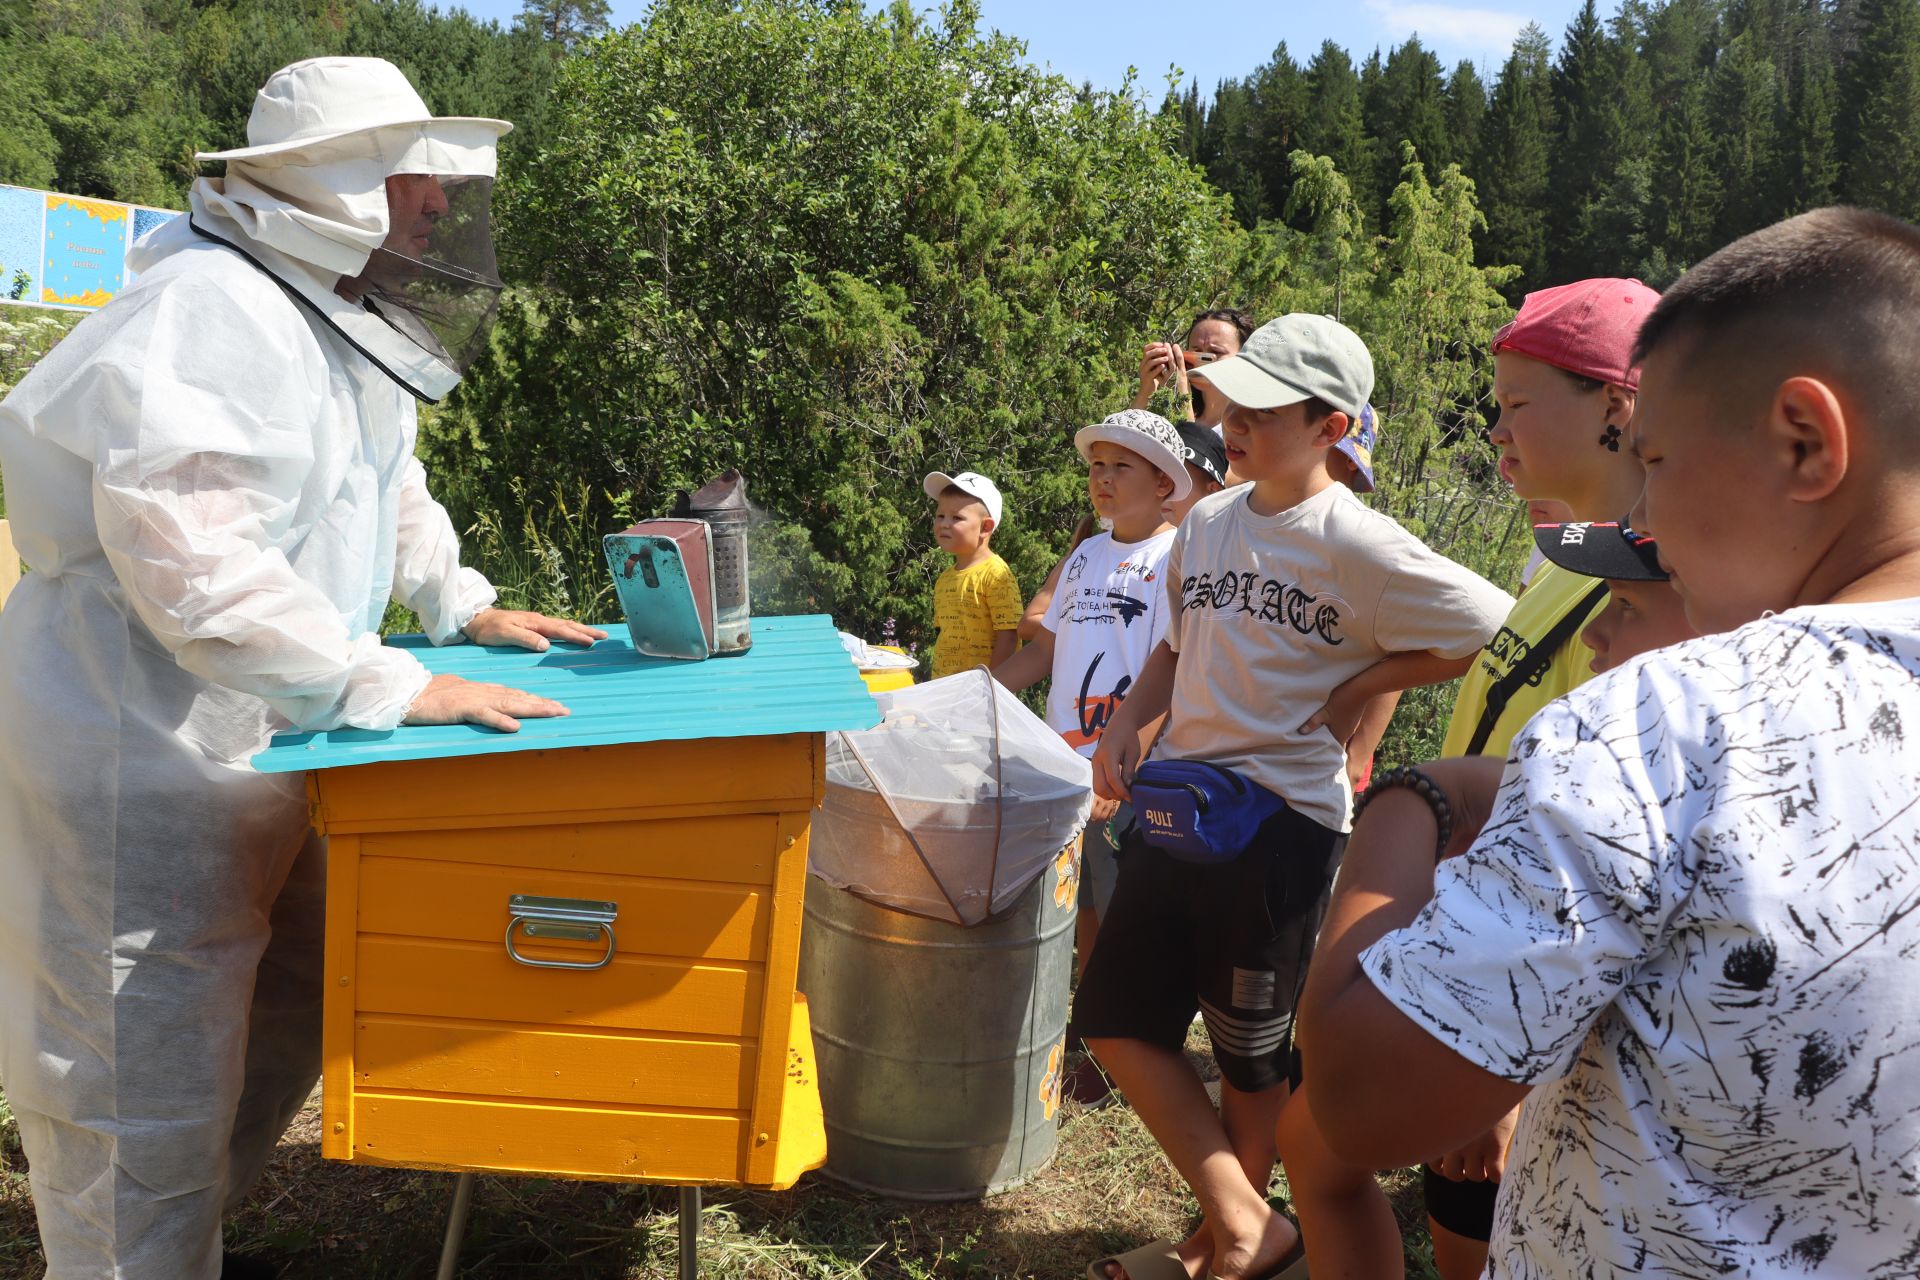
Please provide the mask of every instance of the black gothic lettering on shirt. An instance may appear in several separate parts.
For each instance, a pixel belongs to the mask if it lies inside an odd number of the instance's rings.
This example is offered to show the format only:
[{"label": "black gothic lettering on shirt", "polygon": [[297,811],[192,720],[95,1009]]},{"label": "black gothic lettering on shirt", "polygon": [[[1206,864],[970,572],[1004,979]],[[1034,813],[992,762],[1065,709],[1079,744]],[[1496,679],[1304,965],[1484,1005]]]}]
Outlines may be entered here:
[{"label": "black gothic lettering on shirt", "polygon": [[1305,591],[1295,584],[1284,583],[1250,572],[1228,571],[1217,576],[1207,573],[1186,576],[1181,584],[1182,609],[1189,611],[1206,609],[1247,614],[1264,623],[1283,623],[1303,636],[1316,636],[1330,646],[1342,645],[1340,604]]},{"label": "black gothic lettering on shirt", "polygon": [[1123,701],[1130,687],[1132,676],[1123,676],[1108,696],[1096,698],[1089,695],[1097,669],[1105,655],[1104,651],[1094,655],[1083,678],[1075,705],[1080,731],[1087,739],[1098,739],[1102,734],[1113,713]]}]

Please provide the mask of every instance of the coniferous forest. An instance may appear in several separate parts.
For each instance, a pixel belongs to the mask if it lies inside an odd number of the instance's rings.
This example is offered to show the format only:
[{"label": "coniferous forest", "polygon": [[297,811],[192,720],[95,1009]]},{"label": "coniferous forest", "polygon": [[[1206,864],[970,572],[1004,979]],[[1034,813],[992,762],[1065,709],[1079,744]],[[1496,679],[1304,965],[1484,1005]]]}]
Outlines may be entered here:
[{"label": "coniferous forest", "polygon": [[1611,15],[1589,0],[1557,40],[1536,25],[1525,29],[1490,83],[1471,61],[1448,69],[1417,39],[1360,57],[1329,42],[1302,61],[1283,44],[1265,64],[1203,96],[1195,84],[1169,97],[1163,109],[1178,118],[1182,147],[1232,199],[1242,221],[1299,217],[1287,156],[1295,149],[1332,157],[1349,180],[1370,226],[1379,227],[1401,163],[1400,142],[1411,142],[1431,169],[1456,162],[1474,180],[1487,225],[1477,238],[1482,261],[1520,266],[1509,293],[1599,274],[1638,274],[1658,288],[1711,249],[1782,217],[1839,201],[1920,217],[1920,3],[1908,0],[1623,0]]}]

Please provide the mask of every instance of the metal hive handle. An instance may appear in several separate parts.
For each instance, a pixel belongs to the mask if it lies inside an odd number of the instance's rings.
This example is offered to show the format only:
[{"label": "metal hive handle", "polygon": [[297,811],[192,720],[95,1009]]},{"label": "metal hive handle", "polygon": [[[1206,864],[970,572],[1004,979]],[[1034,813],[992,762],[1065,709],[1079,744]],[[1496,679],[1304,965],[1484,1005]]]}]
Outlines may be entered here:
[{"label": "metal hive handle", "polygon": [[[591,971],[607,967],[614,957],[617,943],[613,927],[619,904],[611,902],[543,897],[514,893],[509,899],[510,919],[504,935],[505,950],[516,963],[535,968]],[[566,961],[534,959],[522,955],[515,948],[515,930],[522,930],[526,937],[583,941],[605,938],[605,954],[595,961]]]}]

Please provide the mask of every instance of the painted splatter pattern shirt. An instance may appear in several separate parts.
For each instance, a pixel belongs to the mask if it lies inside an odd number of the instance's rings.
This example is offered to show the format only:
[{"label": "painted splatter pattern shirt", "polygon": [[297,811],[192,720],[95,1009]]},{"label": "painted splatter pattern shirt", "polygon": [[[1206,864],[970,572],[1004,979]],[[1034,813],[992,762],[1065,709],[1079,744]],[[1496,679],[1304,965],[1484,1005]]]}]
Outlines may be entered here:
[{"label": "painted splatter pattern shirt", "polygon": [[1441,867],[1434,900],[1414,924],[1379,941],[1362,959],[1371,980],[1409,1017],[1474,1063],[1511,1080],[1540,1085],[1524,1108],[1498,1202],[1489,1277],[1750,1276],[1912,1277],[1920,1274],[1920,740],[1920,628],[1920,602],[1798,609],[1632,662],[1542,710],[1516,737],[1494,814],[1471,852]]}]

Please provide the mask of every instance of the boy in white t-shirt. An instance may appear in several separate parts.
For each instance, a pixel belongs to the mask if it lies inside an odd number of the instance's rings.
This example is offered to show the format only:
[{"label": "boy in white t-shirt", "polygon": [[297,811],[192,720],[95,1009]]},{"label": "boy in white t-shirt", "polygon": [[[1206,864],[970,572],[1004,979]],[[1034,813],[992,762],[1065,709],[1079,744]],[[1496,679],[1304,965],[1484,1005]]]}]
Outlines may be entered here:
[{"label": "boy in white t-shirt", "polygon": [[1508,760],[1445,760],[1377,780],[1328,918],[1301,1017],[1313,1116],[1337,1153],[1371,1169],[1433,1157],[1524,1100],[1501,1182],[1486,1273],[1495,1280],[1625,1276],[1914,1276],[1920,1255],[1920,816],[1920,755],[1906,739],[1920,719],[1920,226],[1865,210],[1825,208],[1753,233],[1702,261],[1665,294],[1639,332],[1633,359],[1643,370],[1630,444],[1647,469],[1633,526],[1648,531],[1700,638],[1631,659],[1538,711],[1515,738]]},{"label": "boy in white t-shirt", "polygon": [[[1112,521],[1112,529],[1089,537],[1068,555],[1037,639],[994,668],[995,677],[1015,693],[1051,676],[1045,721],[1081,754],[1090,757],[1151,653],[1166,634],[1169,613],[1164,581],[1165,560],[1175,532],[1161,508],[1185,499],[1192,484],[1180,435],[1170,423],[1150,411],[1128,408],[1076,433],[1075,446],[1089,465],[1088,493],[1096,515]],[[1112,893],[1115,877],[1113,853],[1103,838],[1083,841],[1083,873],[1078,942],[1082,965],[1091,953],[1098,919]],[[1115,802],[1097,799],[1093,816],[1095,827],[1113,815]]]},{"label": "boy in white t-shirt", "polygon": [[[1277,1274],[1298,1251],[1298,1233],[1265,1199],[1290,1071],[1292,1013],[1348,825],[1351,798],[1344,748],[1366,703],[1377,694],[1454,678],[1495,632],[1512,603],[1507,594],[1432,550],[1331,478],[1326,458],[1367,404],[1373,385],[1372,359],[1358,336],[1326,316],[1289,315],[1260,328],[1236,356],[1206,367],[1209,390],[1232,401],[1223,430],[1230,465],[1248,483],[1197,504],[1177,531],[1167,562],[1170,626],[1093,756],[1096,794],[1126,799],[1142,756],[1141,731],[1164,714],[1169,718],[1153,759],[1200,761],[1227,768],[1285,802],[1235,858],[1207,865],[1183,860],[1134,833],[1121,851],[1118,887],[1074,1004],[1079,1029],[1199,1199],[1206,1222],[1175,1254],[1187,1273],[1241,1280]],[[1202,1012],[1224,1080],[1219,1115],[1180,1050],[1196,1007]],[[1126,1256],[1094,1264],[1096,1278],[1128,1273]]]}]

